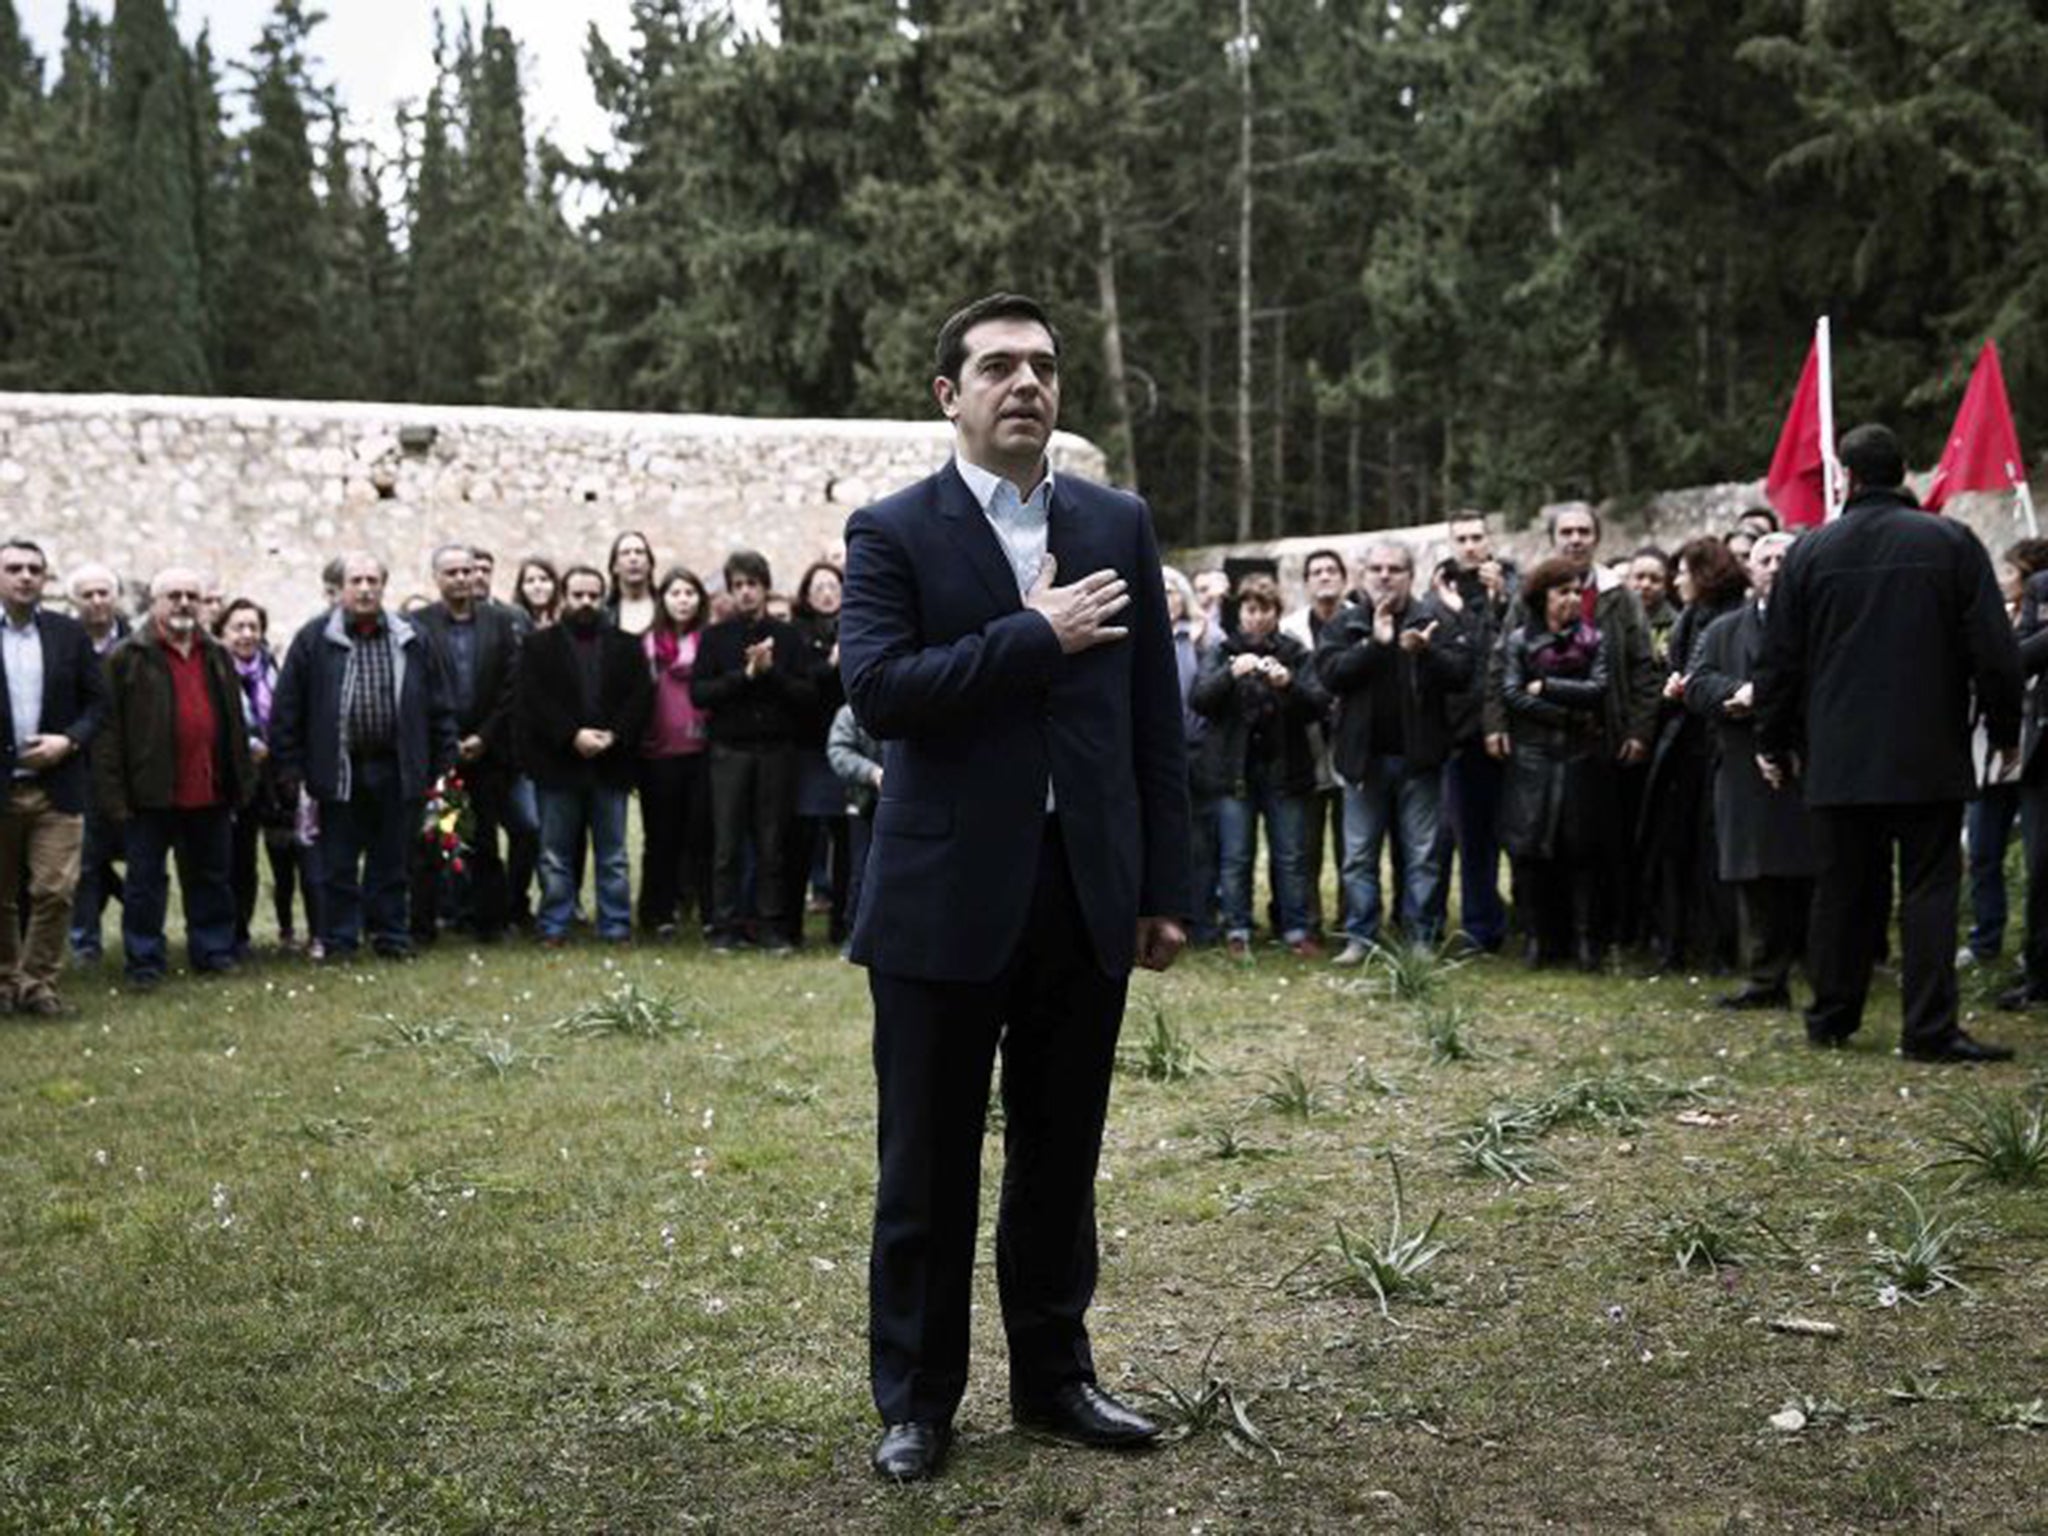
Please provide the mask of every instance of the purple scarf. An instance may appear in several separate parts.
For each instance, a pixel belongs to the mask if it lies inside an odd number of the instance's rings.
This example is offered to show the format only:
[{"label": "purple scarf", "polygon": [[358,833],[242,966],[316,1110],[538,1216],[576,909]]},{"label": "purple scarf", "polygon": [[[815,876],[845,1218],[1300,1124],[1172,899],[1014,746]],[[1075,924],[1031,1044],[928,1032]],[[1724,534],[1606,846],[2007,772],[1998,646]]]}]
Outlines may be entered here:
[{"label": "purple scarf", "polygon": [[1584,678],[1589,674],[1601,641],[1600,631],[1590,623],[1575,621],[1569,629],[1559,634],[1542,636],[1529,652],[1529,669],[1539,677]]},{"label": "purple scarf", "polygon": [[273,701],[275,662],[265,650],[260,650],[246,662],[233,658],[245,700],[250,727],[255,735],[267,740]]}]

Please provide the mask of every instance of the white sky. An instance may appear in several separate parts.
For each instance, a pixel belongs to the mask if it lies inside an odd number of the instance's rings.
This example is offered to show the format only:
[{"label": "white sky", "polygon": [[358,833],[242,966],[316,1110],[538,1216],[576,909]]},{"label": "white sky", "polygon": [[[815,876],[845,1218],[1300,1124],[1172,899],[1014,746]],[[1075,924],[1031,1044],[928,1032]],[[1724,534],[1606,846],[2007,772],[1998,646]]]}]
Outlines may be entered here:
[{"label": "white sky", "polygon": [[[400,102],[422,103],[432,83],[433,0],[309,0],[308,9],[323,9],[327,16],[311,36],[315,79],[335,87],[351,118],[353,131],[391,152],[397,147],[396,112]],[[529,135],[545,134],[572,156],[611,144],[608,122],[594,101],[584,64],[584,43],[593,22],[615,49],[624,51],[631,43],[630,0],[494,0],[495,16],[520,41]],[[172,0],[181,34],[189,40],[210,23],[215,57],[224,62],[248,60],[273,0]],[[61,54],[65,0],[17,0],[17,10],[50,79]],[[463,0],[443,0],[451,34]],[[85,0],[89,8],[110,16],[114,0]],[[479,26],[483,0],[471,0],[469,8]],[[233,90],[240,80],[224,71],[223,89]],[[237,103],[229,102],[230,115],[239,115]]]}]

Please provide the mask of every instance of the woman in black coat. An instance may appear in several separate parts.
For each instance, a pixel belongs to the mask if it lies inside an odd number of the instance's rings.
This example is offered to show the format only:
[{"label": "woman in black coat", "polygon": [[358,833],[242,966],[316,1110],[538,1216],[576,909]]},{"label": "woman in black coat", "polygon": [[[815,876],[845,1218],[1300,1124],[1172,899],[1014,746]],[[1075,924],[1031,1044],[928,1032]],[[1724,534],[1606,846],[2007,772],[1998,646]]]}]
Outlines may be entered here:
[{"label": "woman in black coat", "polygon": [[1582,969],[1596,970],[1602,962],[1595,924],[1599,880],[1606,865],[1614,793],[1612,764],[1602,745],[1608,663],[1603,635],[1583,614],[1582,574],[1562,558],[1542,561],[1523,578],[1521,622],[1501,640],[1500,698],[1513,742],[1501,807],[1501,841],[1515,861],[1517,892],[1532,965],[1553,963],[1573,953]]}]

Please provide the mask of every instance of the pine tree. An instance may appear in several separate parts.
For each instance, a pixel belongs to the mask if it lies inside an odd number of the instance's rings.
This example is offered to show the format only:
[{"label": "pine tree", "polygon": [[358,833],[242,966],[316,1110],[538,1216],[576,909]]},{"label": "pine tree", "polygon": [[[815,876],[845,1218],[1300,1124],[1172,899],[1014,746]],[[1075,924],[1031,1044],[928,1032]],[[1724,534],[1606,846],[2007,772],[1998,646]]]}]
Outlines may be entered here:
[{"label": "pine tree", "polygon": [[264,397],[318,396],[329,391],[328,336],[320,306],[326,285],[321,236],[321,209],[314,187],[314,159],[309,140],[306,104],[313,96],[304,49],[322,14],[305,11],[300,0],[280,0],[257,45],[250,92],[254,119],[245,138],[246,175],[231,266],[235,314],[226,339],[226,383],[233,392]]},{"label": "pine tree", "polygon": [[467,255],[459,200],[463,168],[460,149],[452,140],[447,94],[452,81],[438,37],[436,47],[437,79],[428,96],[420,121],[420,144],[409,191],[408,248],[408,292],[412,392],[415,398],[433,402],[462,403],[479,400],[482,355],[475,286],[465,264]]},{"label": "pine tree", "polygon": [[18,101],[32,105],[40,100],[42,89],[42,67],[21,28],[14,0],[0,0],[0,123],[6,123],[11,106]]},{"label": "pine tree", "polygon": [[208,30],[202,29],[192,49],[188,76],[189,154],[194,171],[194,224],[204,322],[205,353],[208,376],[217,382],[225,377],[225,341],[231,317],[230,285],[236,199],[240,176],[236,146],[224,128],[218,73]]},{"label": "pine tree", "polygon": [[115,374],[122,390],[149,393],[203,393],[208,387],[202,260],[199,251],[186,58],[161,0],[117,0],[112,22],[105,216],[109,248],[115,253],[110,321],[115,347]]}]

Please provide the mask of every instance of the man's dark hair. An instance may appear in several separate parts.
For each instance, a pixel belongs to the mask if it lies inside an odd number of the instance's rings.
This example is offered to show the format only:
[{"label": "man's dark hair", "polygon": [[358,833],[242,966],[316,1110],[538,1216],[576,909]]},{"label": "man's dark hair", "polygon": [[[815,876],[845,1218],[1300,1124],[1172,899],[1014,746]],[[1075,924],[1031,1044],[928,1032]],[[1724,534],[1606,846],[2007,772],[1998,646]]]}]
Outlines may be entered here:
[{"label": "man's dark hair", "polygon": [[1338,551],[1328,548],[1319,548],[1308,553],[1304,559],[1302,568],[1304,581],[1306,580],[1315,563],[1320,560],[1330,560],[1338,566],[1340,576],[1348,577],[1349,567],[1343,556]]},{"label": "man's dark hair", "polygon": [[1640,546],[1629,556],[1630,564],[1639,558],[1650,557],[1655,559],[1669,572],[1672,566],[1672,556],[1660,546],[1653,543]]},{"label": "man's dark hair", "polygon": [[323,586],[327,588],[339,588],[344,585],[346,577],[346,563],[344,558],[337,556],[324,564],[321,575]]},{"label": "man's dark hair", "polygon": [[15,549],[31,552],[42,562],[47,571],[49,563],[48,556],[41,546],[32,540],[25,538],[7,538],[0,542],[0,550]]},{"label": "man's dark hair", "polygon": [[935,345],[935,369],[937,374],[957,384],[967,355],[967,335],[976,326],[992,319],[1018,319],[1032,321],[1043,327],[1050,337],[1055,355],[1062,349],[1060,335],[1042,305],[1029,297],[1007,292],[997,292],[972,302],[949,317],[940,328]]},{"label": "man's dark hair", "polygon": [[473,546],[471,550],[473,559],[480,563],[489,564],[495,567],[495,557],[491,550],[480,546]]},{"label": "man's dark hair", "polygon": [[1583,513],[1591,519],[1596,544],[1604,534],[1603,524],[1597,509],[1587,502],[1571,502],[1553,505],[1545,510],[1544,517],[1546,536],[1554,543],[1556,539],[1558,526],[1563,516],[1575,513]]},{"label": "man's dark hair", "polygon": [[1873,423],[1854,427],[1841,438],[1839,453],[1840,460],[1860,487],[1879,490],[1896,488],[1904,484],[1905,464],[1899,441],[1888,427]]},{"label": "man's dark hair", "polygon": [[1239,608],[1255,607],[1276,613],[1282,612],[1282,595],[1277,581],[1270,575],[1258,571],[1245,576],[1239,583],[1235,595]]},{"label": "man's dark hair", "polygon": [[2048,568],[2048,538],[2033,537],[2019,540],[2008,547],[2003,557],[2006,562],[2011,565],[2024,577],[2030,577]]},{"label": "man's dark hair", "polygon": [[1775,532],[1782,531],[1782,522],[1775,510],[1769,506],[1759,505],[1745,508],[1737,518],[1738,525],[1746,525],[1753,519],[1760,519],[1768,524],[1768,531]]},{"label": "man's dark hair", "polygon": [[605,574],[586,562],[569,565],[562,573],[559,591],[562,598],[566,599],[568,586],[573,579],[579,576],[591,577],[599,583],[601,589],[609,589]]},{"label": "man's dark hair", "polygon": [[756,551],[743,549],[729,553],[723,567],[722,574],[725,586],[729,591],[736,577],[743,577],[755,581],[765,589],[773,589],[770,566],[765,556]]}]

